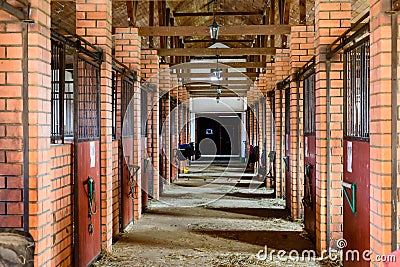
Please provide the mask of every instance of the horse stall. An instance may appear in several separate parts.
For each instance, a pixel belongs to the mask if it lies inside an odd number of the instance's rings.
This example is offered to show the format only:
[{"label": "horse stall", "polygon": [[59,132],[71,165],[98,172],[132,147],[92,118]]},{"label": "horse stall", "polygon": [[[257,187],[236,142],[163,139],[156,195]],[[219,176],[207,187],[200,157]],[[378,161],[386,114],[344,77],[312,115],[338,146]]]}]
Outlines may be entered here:
[{"label": "horse stall", "polygon": [[[282,102],[282,90],[284,93],[284,114],[281,113],[281,119],[282,120],[284,115],[284,135],[283,141],[284,139],[283,158],[283,165],[285,177],[285,186],[286,208],[289,211],[291,211],[292,199],[292,183],[290,171],[290,112],[290,82],[288,77],[280,84],[280,88],[281,100]],[[283,125],[282,121],[281,121],[281,125]]]},{"label": "horse stall", "polygon": [[97,259],[101,252],[101,231],[100,208],[101,199],[100,190],[101,183],[100,178],[100,66],[102,62],[102,50],[92,45],[82,38],[63,29],[68,35],[62,35],[53,29],[51,33],[52,45],[52,56],[51,60],[52,72],[52,83],[51,106],[52,114],[51,139],[52,143],[68,141],[74,144],[73,164],[74,168],[74,242],[75,266],[87,266]]},{"label": "horse stall", "polygon": [[[368,250],[370,246],[370,157],[369,128],[369,36],[349,47],[345,52],[344,68],[345,72],[345,92],[344,96],[345,110],[345,132],[343,145],[344,151],[344,178],[343,176],[344,219],[343,234],[349,245],[344,250],[358,249],[360,251]],[[348,266],[369,266],[369,262],[361,261],[357,262],[348,263]]]},{"label": "horse stall", "polygon": [[[344,114],[343,165],[343,180],[342,185],[343,195],[343,238],[347,241],[347,245],[344,249],[344,253],[353,250],[364,251],[370,249],[370,144],[369,136],[370,130],[369,124],[370,122],[370,117],[369,113],[370,109],[370,45],[368,13],[361,18],[347,31],[329,46],[327,52],[327,58],[330,59],[339,52],[343,52],[343,92]],[[362,259],[359,261],[345,261],[343,266],[370,266],[370,263]]]},{"label": "horse stall", "polygon": [[304,194],[302,201],[304,212],[304,227],[313,241],[316,242],[316,110],[315,87],[315,69],[314,59],[313,59],[305,65],[299,73],[299,77],[302,81],[303,87],[303,95],[304,133],[304,186],[303,190]]},{"label": "horse stall", "polygon": [[133,222],[134,214],[134,200],[136,180],[136,174],[139,168],[134,165],[134,158],[135,154],[134,147],[134,106],[132,101],[134,94],[134,86],[136,79],[136,74],[123,64],[114,58],[113,61],[112,84],[113,90],[113,106],[115,107],[115,111],[113,114],[113,125],[115,125],[115,137],[118,141],[119,173],[118,185],[119,199],[119,226],[121,233],[131,223]]}]

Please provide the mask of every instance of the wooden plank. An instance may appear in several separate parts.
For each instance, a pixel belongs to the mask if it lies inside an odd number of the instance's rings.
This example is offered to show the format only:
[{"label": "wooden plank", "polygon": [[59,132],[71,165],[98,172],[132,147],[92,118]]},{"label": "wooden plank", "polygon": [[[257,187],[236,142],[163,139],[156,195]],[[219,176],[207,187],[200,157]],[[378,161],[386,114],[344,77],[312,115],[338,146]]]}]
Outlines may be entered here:
[{"label": "wooden plank", "polygon": [[[222,69],[231,68],[265,68],[266,64],[266,62],[218,62],[218,67]],[[172,68],[175,69],[207,69],[216,68],[216,62],[200,62],[194,62],[196,63],[192,63],[179,66],[180,65],[174,65],[176,66]]]},{"label": "wooden plank", "polygon": [[[248,12],[244,11],[227,11],[225,12],[215,12],[215,15],[220,16],[246,16],[261,15],[264,13],[261,11],[252,11]],[[193,17],[198,16],[204,17],[205,16],[214,16],[213,12],[173,12],[173,16],[176,17],[184,17],[189,16]]]},{"label": "wooden plank", "polygon": [[222,86],[239,85],[243,85],[245,86],[253,84],[253,81],[247,79],[245,80],[226,80],[216,81],[212,81],[209,79],[200,79],[198,80],[185,80],[185,85],[194,84],[192,85],[201,84],[211,84],[209,83],[217,84]]},{"label": "wooden plank", "polygon": [[304,24],[305,26],[306,22],[306,0],[299,0],[299,22],[300,24]]},{"label": "wooden plank", "polygon": [[185,48],[163,49],[158,49],[158,55],[161,56],[210,56],[214,55],[225,56],[248,55],[274,55],[276,50],[277,49],[268,47],[266,48]]},{"label": "wooden plank", "polygon": [[[223,72],[221,77],[224,78],[237,78],[258,77],[260,73],[254,72]],[[178,74],[178,77],[183,78],[208,78],[214,75],[210,72],[208,73],[186,73]]]},{"label": "wooden plank", "polygon": [[[144,36],[209,36],[209,26],[173,26],[144,26],[139,28],[139,35]],[[265,35],[286,34],[290,33],[290,25],[236,25],[234,26],[221,26],[219,36],[226,36],[249,35]]]},{"label": "wooden plank", "polygon": [[[214,43],[214,41],[210,39],[186,39],[185,38],[184,43]],[[253,42],[253,39],[231,40],[223,40],[219,39],[218,42],[225,43],[244,43]]]}]

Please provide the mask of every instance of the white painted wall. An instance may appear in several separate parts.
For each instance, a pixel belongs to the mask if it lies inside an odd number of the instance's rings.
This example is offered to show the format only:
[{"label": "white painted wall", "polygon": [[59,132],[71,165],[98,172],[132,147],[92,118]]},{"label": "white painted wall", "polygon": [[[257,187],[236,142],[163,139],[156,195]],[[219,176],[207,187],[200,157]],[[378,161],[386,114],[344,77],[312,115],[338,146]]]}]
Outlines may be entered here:
[{"label": "white painted wall", "polygon": [[246,98],[228,97],[221,97],[218,104],[216,98],[191,98],[191,105],[190,105],[192,113],[239,113],[245,111],[247,107],[247,103]]}]

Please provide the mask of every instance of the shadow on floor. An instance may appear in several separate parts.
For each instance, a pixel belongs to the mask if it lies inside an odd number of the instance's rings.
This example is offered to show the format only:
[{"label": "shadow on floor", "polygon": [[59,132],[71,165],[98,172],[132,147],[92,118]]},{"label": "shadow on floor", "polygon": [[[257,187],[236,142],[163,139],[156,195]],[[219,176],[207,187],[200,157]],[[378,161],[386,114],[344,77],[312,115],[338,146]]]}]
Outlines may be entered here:
[{"label": "shadow on floor", "polygon": [[242,198],[259,199],[263,199],[267,198],[271,199],[276,197],[271,193],[270,194],[260,193],[248,193],[236,192],[234,193],[227,193],[226,196]]},{"label": "shadow on floor", "polygon": [[282,249],[287,251],[294,250],[301,252],[304,250],[308,250],[315,249],[311,241],[301,235],[302,232],[294,231],[251,231],[243,230],[237,231],[231,230],[225,231],[227,230],[193,230],[195,233],[208,235],[214,237],[235,240],[253,245],[263,246],[267,245],[269,248],[278,250]]},{"label": "shadow on floor", "polygon": [[286,218],[290,215],[289,214],[286,209],[282,209],[276,208],[278,209],[264,208],[248,208],[250,207],[240,208],[221,207],[219,208],[207,207],[207,209],[221,211],[231,213],[246,215],[255,216],[265,218]]}]

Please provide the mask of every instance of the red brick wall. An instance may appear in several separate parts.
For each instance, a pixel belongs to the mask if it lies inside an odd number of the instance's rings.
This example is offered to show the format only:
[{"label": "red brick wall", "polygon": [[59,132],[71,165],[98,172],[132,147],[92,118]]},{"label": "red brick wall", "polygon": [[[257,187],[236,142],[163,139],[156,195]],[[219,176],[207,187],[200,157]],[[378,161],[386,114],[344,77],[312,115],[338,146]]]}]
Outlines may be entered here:
[{"label": "red brick wall", "polygon": [[29,58],[28,62],[29,70],[29,149],[29,211],[30,215],[29,222],[30,232],[36,241],[35,260],[35,266],[45,266],[50,265],[51,253],[52,251],[51,246],[52,242],[51,237],[52,228],[51,203],[50,155],[50,97],[51,75],[50,60],[51,54],[50,49],[51,45],[50,38],[50,1],[32,2],[31,16],[35,23],[28,26],[29,30]]},{"label": "red brick wall", "polygon": [[52,145],[50,151],[51,159],[50,166],[51,188],[51,202],[52,218],[51,222],[52,228],[52,255],[51,262],[52,266],[70,266],[72,263],[72,243],[73,233],[72,224],[73,218],[72,211],[73,207],[72,203],[73,199],[73,193],[72,174],[73,170],[72,165],[72,152],[73,148],[72,144],[66,144],[62,145]]},{"label": "red brick wall", "polygon": [[23,166],[22,143],[22,44],[22,36],[20,23],[3,11],[0,11],[0,112],[0,227],[8,227],[23,228]]},{"label": "red brick wall", "polygon": [[371,32],[370,37],[370,123],[370,153],[371,157],[370,162],[370,210],[370,220],[371,250],[375,253],[381,255],[388,254],[391,250],[391,176],[392,168],[391,148],[392,144],[391,135],[391,90],[394,90],[391,85],[391,69],[392,65],[391,60],[391,16],[384,12],[391,10],[390,1],[384,1],[370,0],[370,28]]},{"label": "red brick wall", "polygon": [[112,143],[112,152],[113,150],[112,157],[112,230],[113,236],[114,238],[117,234],[118,236],[120,225],[119,227],[120,210],[119,212],[120,206],[120,201],[119,203],[120,194],[119,177],[120,173],[119,168],[119,140],[114,140]]},{"label": "red brick wall", "polygon": [[[329,246],[326,239],[327,223],[330,223],[331,232],[330,241],[336,240],[342,236],[342,232],[341,225],[343,221],[340,208],[343,202],[341,184],[343,167],[341,158],[343,153],[342,145],[343,131],[341,123],[343,119],[340,109],[336,107],[331,107],[331,112],[338,113],[334,116],[331,114],[332,121],[330,125],[332,138],[329,150],[327,146],[327,93],[326,52],[327,47],[350,26],[351,10],[351,3],[348,1],[337,1],[317,0],[315,3],[315,18],[316,36],[314,44],[316,51],[316,155],[316,184],[317,196],[316,200],[317,204],[316,212],[317,216],[316,239],[317,252]],[[343,95],[341,87],[342,73],[341,75],[342,66],[340,60],[340,55],[332,58],[332,71],[330,72],[331,84],[331,103],[338,105],[343,102]],[[330,172],[332,184],[327,185],[327,156],[330,152],[331,158]],[[332,198],[331,203],[327,203],[327,187],[329,187]],[[330,209],[331,215],[327,222],[327,209]],[[336,130],[336,136],[332,135]]]}]

